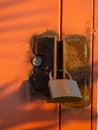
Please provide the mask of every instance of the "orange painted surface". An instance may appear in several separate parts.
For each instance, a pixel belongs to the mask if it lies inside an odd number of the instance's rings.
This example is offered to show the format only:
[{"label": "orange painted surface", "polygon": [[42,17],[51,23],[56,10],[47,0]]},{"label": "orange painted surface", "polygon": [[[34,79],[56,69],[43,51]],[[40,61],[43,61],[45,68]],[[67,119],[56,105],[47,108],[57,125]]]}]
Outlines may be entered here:
[{"label": "orange painted surface", "polygon": [[40,99],[36,97],[34,97],[31,102],[30,100],[29,89],[28,76],[30,71],[32,67],[30,63],[29,59],[32,54],[30,52],[29,43],[31,36],[35,33],[39,33],[43,32],[47,30],[53,30],[57,32],[58,30],[58,4],[57,0],[52,1],[52,3],[48,0],[15,0],[0,0],[0,130],[53,130],[57,130],[58,128],[58,105],[56,104],[51,103],[47,103],[46,100]]},{"label": "orange painted surface", "polygon": [[[32,102],[30,99],[29,90],[28,75],[32,67],[30,63],[29,59],[31,55],[29,45],[29,41],[33,33],[39,33],[43,32],[47,30],[53,30],[58,32],[58,18],[59,12],[58,14],[59,1],[57,0],[49,1],[51,0],[16,0],[18,1],[12,0],[0,0],[0,130],[59,130],[58,123],[59,119],[58,112],[58,104],[48,103],[44,100],[37,97],[33,97]],[[63,0],[63,36],[70,34],[78,33],[85,35],[90,40],[92,32],[91,24],[92,25],[92,0]],[[77,110],[62,110],[61,121],[61,130],[91,130],[91,106],[85,109]],[[94,68],[93,99],[93,130],[96,130],[96,114],[97,80],[98,75],[97,74],[97,68],[98,57],[97,52],[98,44],[97,46],[98,38],[98,1],[96,0],[95,13],[95,28],[96,32],[94,35]]]},{"label": "orange painted surface", "polygon": [[[83,1],[77,0],[74,1],[70,0],[64,0],[63,3],[63,34],[64,36],[70,34],[81,34],[87,37],[87,38],[90,42],[90,45],[92,45],[92,35],[93,15],[93,11],[92,4],[93,6],[93,1],[89,0],[81,0]],[[91,105],[86,108],[73,110],[62,110],[61,115],[61,120],[62,124],[61,126],[61,130],[74,130],[72,129],[81,130],[91,130]],[[94,113],[96,114],[96,104],[93,108]],[[94,122],[96,122],[96,118],[94,118]],[[96,82],[96,79],[94,79],[94,82]],[[96,88],[96,85],[92,86]],[[96,101],[96,97],[95,100],[93,97],[93,101],[94,100]],[[94,92],[95,96],[94,97],[96,96],[96,93]],[[96,64],[95,62],[94,60],[94,64]],[[95,91],[96,89],[93,90]],[[92,129],[95,130],[97,129]]]},{"label": "orange painted surface", "polygon": [[74,1],[70,0],[63,0],[63,35],[74,34],[82,34],[88,36],[87,38],[90,38],[91,34],[90,36],[91,33],[92,16],[92,1],[88,0],[81,0],[83,1],[77,0]]}]

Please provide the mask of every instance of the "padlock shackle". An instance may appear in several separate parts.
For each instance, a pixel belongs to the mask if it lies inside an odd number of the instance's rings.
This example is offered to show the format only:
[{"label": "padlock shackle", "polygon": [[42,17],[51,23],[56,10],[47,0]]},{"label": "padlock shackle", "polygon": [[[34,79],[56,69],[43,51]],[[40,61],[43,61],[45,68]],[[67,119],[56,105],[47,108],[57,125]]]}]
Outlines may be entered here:
[{"label": "padlock shackle", "polygon": [[[71,74],[67,71],[65,69],[65,72],[69,77],[70,80],[72,80],[72,78]],[[55,78],[52,76],[52,71],[50,71],[49,74],[49,79],[52,80]],[[58,71],[62,71],[64,70],[60,70]]]},{"label": "padlock shackle", "polygon": [[50,71],[49,74],[49,79],[52,80],[54,79],[52,75],[52,71]]},{"label": "padlock shackle", "polygon": [[71,74],[67,71],[65,69],[65,72],[69,77],[70,80],[72,80],[72,78]]}]

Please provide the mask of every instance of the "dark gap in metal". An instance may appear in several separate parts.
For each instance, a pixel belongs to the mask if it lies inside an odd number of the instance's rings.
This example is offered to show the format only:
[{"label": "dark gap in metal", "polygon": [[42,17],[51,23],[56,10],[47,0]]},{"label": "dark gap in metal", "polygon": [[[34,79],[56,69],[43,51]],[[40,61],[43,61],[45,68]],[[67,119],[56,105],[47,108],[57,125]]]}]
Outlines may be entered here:
[{"label": "dark gap in metal", "polygon": [[[57,69],[59,70],[63,70],[63,41],[58,41],[57,52]],[[63,77],[63,72],[61,71],[57,71],[57,78],[62,79]]]},{"label": "dark gap in metal", "polygon": [[60,9],[60,41],[62,41],[62,17],[63,13],[62,15],[63,9],[62,10],[63,6],[63,0],[61,0]]}]

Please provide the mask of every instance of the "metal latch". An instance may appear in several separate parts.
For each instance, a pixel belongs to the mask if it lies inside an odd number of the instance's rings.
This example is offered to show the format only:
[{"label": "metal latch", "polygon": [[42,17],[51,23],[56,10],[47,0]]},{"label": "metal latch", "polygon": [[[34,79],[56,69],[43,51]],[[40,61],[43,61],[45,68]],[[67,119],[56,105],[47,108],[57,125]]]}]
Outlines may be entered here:
[{"label": "metal latch", "polygon": [[[53,72],[53,76],[59,83],[58,78],[65,79],[63,78],[67,78],[67,74],[66,76],[65,73],[67,70],[72,76],[73,80],[77,82],[78,88],[76,91],[79,92],[75,95],[79,94],[80,97],[79,100],[71,100],[69,97],[69,95],[66,99],[64,96],[63,100],[55,100],[58,102],[62,102],[63,107],[83,107],[89,105],[91,100],[90,97],[91,86],[90,81],[91,76],[90,73],[90,48],[89,43],[86,37],[81,35],[70,35],[66,36],[63,40],[58,42],[58,37],[56,33],[49,31],[51,32],[47,32],[40,35],[36,35],[32,37],[31,43],[30,43],[33,55],[32,59],[31,57],[31,62],[33,66],[32,70],[33,70],[29,78],[31,85],[30,89],[32,94],[35,91],[40,95],[44,96],[51,101],[51,91],[52,91],[52,96],[55,96],[52,90],[50,87],[50,91],[48,88],[49,74],[51,71],[51,69],[54,73]],[[62,71],[61,73],[57,72],[60,68]],[[69,91],[72,86],[71,84],[71,87],[67,87],[69,88]],[[57,98],[60,99],[62,98]]]}]

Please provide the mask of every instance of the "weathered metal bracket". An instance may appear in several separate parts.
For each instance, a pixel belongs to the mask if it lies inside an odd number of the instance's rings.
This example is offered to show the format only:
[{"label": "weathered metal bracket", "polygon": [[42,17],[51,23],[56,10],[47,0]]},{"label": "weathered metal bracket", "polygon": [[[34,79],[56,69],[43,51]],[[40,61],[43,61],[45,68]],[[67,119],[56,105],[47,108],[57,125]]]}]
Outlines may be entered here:
[{"label": "weathered metal bracket", "polygon": [[48,87],[49,76],[49,72],[54,69],[54,58],[55,60],[54,53],[54,48],[55,40],[55,36],[57,36],[57,34],[53,32],[48,32],[44,33],[40,35],[35,35],[33,36],[30,44],[31,46],[32,52],[34,56],[34,57],[31,58],[31,62],[33,66],[32,70],[32,74],[30,75],[29,80],[31,85],[30,90],[32,94],[35,91],[40,94],[38,95],[46,96],[48,99],[50,96],[50,95]]},{"label": "weathered metal bracket", "polygon": [[[66,69],[72,76],[75,81],[77,81],[78,85],[82,95],[82,99],[79,101],[71,103],[64,102],[63,105],[64,108],[69,107],[73,108],[73,107],[77,108],[80,107],[84,107],[89,105],[91,101],[91,71],[90,54],[90,46],[88,41],[86,37],[82,35],[79,35],[75,34],[73,35],[69,35],[66,37],[65,37],[63,45],[63,72],[65,72]],[[62,74],[64,75],[64,73]]]},{"label": "weathered metal bracket", "polygon": [[[61,98],[64,100],[51,100],[53,103],[53,101],[60,102],[58,101],[63,102],[62,105],[65,109],[67,107],[75,108],[84,107],[90,104],[91,100],[91,94],[90,96],[91,90],[90,82],[91,77],[90,72],[90,50],[89,43],[85,36],[79,35],[72,35],[66,36],[64,40],[58,42],[57,38],[57,34],[50,31],[50,32],[39,35],[35,35],[32,37],[31,44],[32,54],[33,52],[34,57],[31,58],[31,63],[33,66],[32,73],[29,78],[29,80],[31,84],[30,88],[31,94],[35,91],[40,95],[44,96],[47,98],[45,99],[50,99],[50,93],[48,87],[49,76],[49,72],[52,70],[54,70],[54,79],[61,78],[67,78],[67,76],[65,76],[65,71],[67,70],[72,75],[73,79],[73,80],[77,81],[80,91],[82,95],[82,99],[80,100],[70,100],[70,98]],[[57,73],[57,69],[61,69],[64,71],[61,73]]]}]

